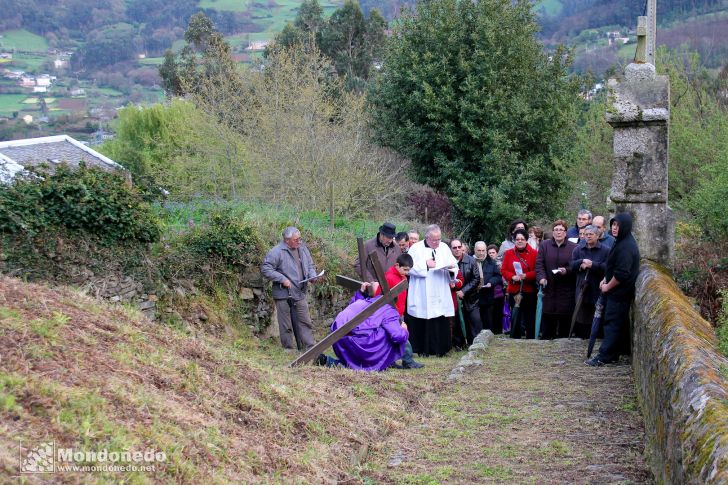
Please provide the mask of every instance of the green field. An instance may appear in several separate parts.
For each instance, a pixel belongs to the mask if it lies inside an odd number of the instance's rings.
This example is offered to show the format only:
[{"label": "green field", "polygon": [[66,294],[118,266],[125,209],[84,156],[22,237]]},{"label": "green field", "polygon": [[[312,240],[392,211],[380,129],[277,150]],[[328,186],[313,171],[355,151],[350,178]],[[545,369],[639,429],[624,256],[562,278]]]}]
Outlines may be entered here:
[{"label": "green field", "polygon": [[[35,97],[29,97],[22,101],[23,104],[35,104],[39,102],[39,98]],[[55,103],[57,98],[53,98],[49,97],[50,98],[45,98],[46,105],[47,104]]]},{"label": "green field", "polygon": [[141,59],[138,61],[140,65],[149,65],[156,66],[161,65],[164,61],[164,57],[146,57],[148,58]]},{"label": "green field", "polygon": [[546,16],[556,16],[561,13],[562,7],[562,3],[558,0],[541,0],[535,8],[539,10],[543,11]]},{"label": "green field", "polygon": [[5,49],[13,49],[22,51],[37,52],[46,52],[48,49],[48,44],[45,38],[24,30],[12,30],[0,33],[0,46]]},{"label": "green field", "polygon": [[112,88],[93,88],[93,89],[96,93],[101,94],[112,97],[118,97],[123,96],[123,93],[119,91]]},{"label": "green field", "polygon": [[246,10],[248,6],[248,0],[201,0],[199,3],[199,7],[204,9],[208,8],[213,9],[220,11],[225,11],[242,12]]},{"label": "green field", "polygon": [[23,101],[27,98],[27,95],[21,94],[2,94],[0,97],[0,116],[12,116],[12,113],[16,111],[21,111],[27,107],[23,105]]},{"label": "green field", "polygon": [[36,71],[41,67],[43,63],[49,60],[49,58],[45,56],[36,54],[26,54],[16,53],[13,57],[13,63],[12,65],[16,68],[29,72]]}]

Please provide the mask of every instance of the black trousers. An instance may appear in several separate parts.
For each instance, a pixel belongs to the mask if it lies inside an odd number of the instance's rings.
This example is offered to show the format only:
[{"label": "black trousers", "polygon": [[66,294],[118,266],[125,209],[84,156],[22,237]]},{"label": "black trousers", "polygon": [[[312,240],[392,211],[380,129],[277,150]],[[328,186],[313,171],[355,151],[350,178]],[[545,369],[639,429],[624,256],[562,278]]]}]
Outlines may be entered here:
[{"label": "black trousers", "polygon": [[493,303],[491,306],[491,329],[494,334],[503,334],[503,313],[504,301],[505,297],[501,297],[493,299]]},{"label": "black trousers", "polygon": [[[523,297],[518,311],[517,322],[512,318],[511,323],[510,338],[520,338],[525,334],[526,338],[531,339],[535,339],[535,315],[537,295],[534,293],[522,293]],[[509,305],[512,316],[515,309],[515,295],[509,293]]]},{"label": "black trousers", "polygon": [[472,344],[474,339],[483,329],[483,325],[481,319],[480,310],[478,304],[472,305],[463,305],[462,309],[466,325],[468,345]]},{"label": "black trousers", "polygon": [[485,330],[490,330],[496,333],[493,327],[493,304],[484,304],[479,306],[479,312],[482,324],[482,328]]},{"label": "black trousers", "polygon": [[572,314],[542,314],[541,327],[541,334],[543,339],[548,340],[556,338],[568,338]]},{"label": "black trousers", "polygon": [[612,362],[618,359],[620,354],[624,354],[628,353],[628,346],[626,342],[629,338],[629,315],[632,299],[631,297],[614,297],[607,294],[604,307],[603,320],[604,338],[601,344],[597,358],[606,363]]}]

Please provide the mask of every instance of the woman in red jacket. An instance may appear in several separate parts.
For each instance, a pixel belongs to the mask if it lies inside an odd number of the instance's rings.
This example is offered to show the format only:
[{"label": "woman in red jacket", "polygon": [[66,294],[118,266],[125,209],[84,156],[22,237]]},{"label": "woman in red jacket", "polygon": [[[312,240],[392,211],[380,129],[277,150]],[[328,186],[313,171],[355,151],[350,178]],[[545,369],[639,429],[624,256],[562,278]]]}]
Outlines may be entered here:
[{"label": "woman in red jacket", "polygon": [[521,338],[525,330],[526,338],[533,339],[535,335],[536,283],[536,263],[538,251],[527,244],[528,234],[524,229],[519,229],[514,232],[515,247],[504,252],[501,274],[508,283],[507,292],[509,299],[509,306],[512,310],[515,306],[515,296],[520,292],[522,296],[518,318],[518,322],[511,322],[511,338]]}]

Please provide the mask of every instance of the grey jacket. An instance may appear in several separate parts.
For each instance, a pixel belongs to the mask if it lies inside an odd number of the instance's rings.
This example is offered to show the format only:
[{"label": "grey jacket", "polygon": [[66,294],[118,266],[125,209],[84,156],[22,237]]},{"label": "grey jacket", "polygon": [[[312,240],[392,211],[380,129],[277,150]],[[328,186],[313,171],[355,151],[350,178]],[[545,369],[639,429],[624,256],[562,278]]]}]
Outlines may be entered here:
[{"label": "grey jacket", "polygon": [[[301,268],[297,265],[292,253],[286,243],[282,241],[268,252],[260,268],[263,276],[273,282],[272,295],[274,299],[286,299],[290,296],[297,301],[305,298],[307,284],[300,285],[301,280],[315,277],[317,273],[310,253],[307,247],[302,243],[298,249],[304,274],[301,274]],[[287,279],[292,283],[290,289],[283,287],[282,283]]]}]

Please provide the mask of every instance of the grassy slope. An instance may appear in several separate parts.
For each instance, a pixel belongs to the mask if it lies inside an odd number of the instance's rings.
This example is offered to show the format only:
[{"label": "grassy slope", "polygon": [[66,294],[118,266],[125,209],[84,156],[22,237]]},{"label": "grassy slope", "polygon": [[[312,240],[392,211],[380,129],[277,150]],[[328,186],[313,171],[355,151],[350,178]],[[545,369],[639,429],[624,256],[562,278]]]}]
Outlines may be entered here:
[{"label": "grassy slope", "polygon": [[44,37],[34,34],[26,30],[13,30],[0,33],[3,36],[0,39],[0,47],[10,50],[14,49],[23,51],[40,52],[44,52],[48,50],[48,43]]},{"label": "grassy slope", "polygon": [[[215,334],[194,327],[188,334],[151,322],[124,307],[106,305],[69,289],[51,289],[4,277],[0,279],[0,465],[0,475],[15,475],[18,470],[18,440],[31,444],[54,438],[58,445],[89,450],[163,450],[169,459],[157,472],[124,476],[133,483],[182,481],[199,483],[292,481],[294,477],[308,483],[319,483],[326,479],[356,480],[363,469],[353,464],[369,450],[376,452],[385,436],[410,424],[421,397],[441,382],[433,378],[404,383],[399,372],[371,374],[308,367],[291,370],[285,366],[292,356],[283,353],[275,342],[261,341],[228,328]],[[119,474],[63,476],[67,480],[119,480]]]}]

